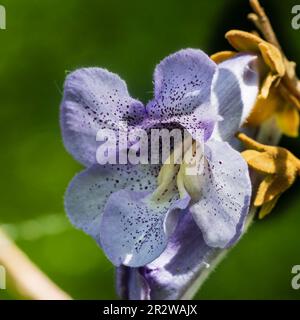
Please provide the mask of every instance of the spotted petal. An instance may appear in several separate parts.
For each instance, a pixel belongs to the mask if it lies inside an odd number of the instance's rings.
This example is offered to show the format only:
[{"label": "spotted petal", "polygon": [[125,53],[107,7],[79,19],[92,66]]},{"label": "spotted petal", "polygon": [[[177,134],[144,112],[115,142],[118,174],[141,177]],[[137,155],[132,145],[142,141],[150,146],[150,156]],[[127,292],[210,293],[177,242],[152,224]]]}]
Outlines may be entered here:
[{"label": "spotted petal", "polygon": [[259,77],[257,69],[257,56],[248,54],[239,54],[234,57],[223,62],[218,65],[218,70],[213,79],[212,99],[212,104],[217,106],[219,115],[224,119],[217,123],[213,134],[214,138],[226,141],[234,135],[250,114],[251,111],[254,106],[258,94],[259,82]]},{"label": "spotted petal", "polygon": [[245,219],[249,209],[251,194],[251,184],[247,165],[245,161],[239,153],[230,147],[229,143],[211,140],[206,144],[205,151],[205,155],[207,162],[204,168],[205,172],[202,190],[202,196],[198,202],[193,205],[190,209],[195,220],[202,232],[204,239],[209,246],[222,248],[227,247],[234,243],[239,237],[242,231]]},{"label": "spotted petal", "polygon": [[210,136],[216,120],[216,114],[210,104],[210,96],[212,79],[216,69],[216,65],[206,54],[199,50],[191,49],[186,49],[177,52],[167,57],[156,67],[154,75],[155,97],[146,107],[150,117],[158,120],[163,123],[177,123],[183,126],[193,134],[194,130],[203,128],[206,138]]},{"label": "spotted petal", "polygon": [[102,247],[108,257],[114,265],[118,266],[122,265],[133,267],[137,267],[142,266],[152,261],[160,255],[165,248],[169,238],[176,226],[181,211],[186,208],[189,202],[189,196],[181,200],[175,192],[169,197],[167,201],[157,201],[152,199],[150,193],[121,190],[112,194],[109,199],[105,208],[101,221],[100,232],[100,236]]},{"label": "spotted petal", "polygon": [[105,129],[118,130],[118,122],[122,120],[127,120],[132,124],[139,121],[144,114],[144,106],[138,101],[130,97],[125,82],[117,75],[100,68],[83,68],[69,74],[65,82],[64,89],[64,95],[61,107],[61,124],[64,143],[66,148],[78,161],[87,166],[89,166],[96,163],[96,151],[101,142],[96,142],[96,135],[99,129]]},{"label": "spotted petal", "polygon": [[100,244],[100,222],[103,211],[108,198],[114,192],[121,189],[128,188],[128,190],[145,191],[155,188],[156,184],[156,179],[159,170],[157,166],[142,166],[108,165],[101,166],[96,165],[78,174],[71,182],[65,196],[65,204],[66,210],[71,221],[75,226],[81,229],[91,236]]},{"label": "spotted petal", "polygon": [[190,296],[189,291],[193,289],[193,285],[201,273],[206,270],[209,266],[207,262],[219,249],[212,248],[207,245],[204,240],[200,230],[194,221],[190,213],[186,211],[186,214],[182,215],[175,231],[171,237],[165,250],[158,258],[149,264],[141,268],[128,268],[122,267],[117,270],[118,288],[118,292],[122,298],[127,299],[158,300],[173,300],[184,299]]}]

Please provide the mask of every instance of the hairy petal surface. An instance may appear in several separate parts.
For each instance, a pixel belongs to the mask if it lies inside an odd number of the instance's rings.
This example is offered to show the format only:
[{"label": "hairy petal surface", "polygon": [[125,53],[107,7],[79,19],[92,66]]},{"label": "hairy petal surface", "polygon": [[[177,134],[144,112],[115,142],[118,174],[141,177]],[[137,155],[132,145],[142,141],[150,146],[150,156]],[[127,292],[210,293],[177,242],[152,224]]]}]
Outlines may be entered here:
[{"label": "hairy petal surface", "polygon": [[202,232],[205,241],[209,246],[223,248],[232,245],[239,237],[242,231],[245,219],[249,209],[251,194],[251,183],[247,164],[240,153],[231,148],[227,142],[222,142],[210,140],[205,147],[206,164],[204,168],[204,178],[202,190],[202,196],[198,202],[192,205],[190,209],[195,220]]},{"label": "hairy petal surface", "polygon": [[[209,247],[205,242],[201,232],[190,213],[187,211],[181,217],[176,229],[171,237],[165,250],[158,258],[149,264],[141,268],[130,268],[125,278],[124,274],[122,278],[118,274],[118,291],[121,297],[125,299],[161,300],[184,299],[185,295],[191,287],[201,272],[210,266],[206,262],[212,254],[219,249]],[[128,291],[123,290],[126,287]],[[135,272],[135,276],[131,275]]]},{"label": "hairy petal surface", "polygon": [[151,199],[151,193],[121,190],[112,194],[109,198],[101,220],[100,231],[100,236],[102,247],[108,257],[114,265],[118,266],[123,265],[133,267],[140,267],[152,261],[160,255],[166,247],[169,237],[173,232],[177,224],[180,212],[188,206],[189,202],[189,197],[180,200],[178,194],[174,191],[168,198],[163,201],[159,201]]},{"label": "hairy petal surface", "polygon": [[218,65],[218,70],[213,80],[212,99],[212,104],[217,106],[219,115],[224,119],[216,124],[214,134],[214,138],[226,141],[234,135],[245,121],[253,108],[258,94],[259,84],[259,76],[257,68],[257,56],[248,54],[239,54],[234,57],[223,62]]},{"label": "hairy petal surface", "polygon": [[72,223],[78,228],[90,235],[100,244],[100,223],[105,205],[110,195],[116,191],[125,188],[132,191],[150,190],[156,187],[156,180],[159,170],[158,166],[143,165],[139,166],[111,165],[96,165],[83,171],[73,178],[67,190],[65,197],[65,205],[66,211]]},{"label": "hairy petal surface", "polygon": [[217,116],[210,104],[210,96],[212,79],[217,67],[215,63],[201,50],[191,49],[185,49],[175,53],[162,60],[155,70],[154,77],[154,83],[155,97],[146,107],[149,117],[163,123],[177,123],[183,126],[193,134],[195,129],[203,129],[207,139],[211,135]]},{"label": "hairy petal surface", "polygon": [[96,163],[96,151],[101,142],[96,142],[96,135],[99,129],[109,129],[117,131],[119,121],[128,121],[129,125],[133,125],[141,120],[145,113],[145,109],[142,103],[130,97],[125,83],[119,76],[101,68],[83,68],[70,73],[66,79],[64,87],[64,95],[61,107],[61,125],[64,143],[66,148],[74,157],[77,160],[86,166],[89,166]]}]

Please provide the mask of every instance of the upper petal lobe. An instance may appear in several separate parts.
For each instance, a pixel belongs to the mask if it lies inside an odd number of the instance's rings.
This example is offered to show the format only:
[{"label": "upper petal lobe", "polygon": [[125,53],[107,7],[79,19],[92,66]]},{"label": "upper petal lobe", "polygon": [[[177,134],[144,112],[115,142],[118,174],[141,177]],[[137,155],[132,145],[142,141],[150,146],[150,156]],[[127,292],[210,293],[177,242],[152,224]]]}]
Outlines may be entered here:
[{"label": "upper petal lobe", "polygon": [[101,142],[96,142],[96,136],[99,129],[109,129],[118,131],[118,121],[128,121],[130,126],[141,120],[145,113],[145,108],[140,102],[130,97],[125,83],[119,76],[101,68],[86,68],[80,69],[68,75],[64,87],[64,95],[61,107],[61,124],[64,143],[68,151],[80,162],[86,166],[92,165],[96,163],[96,153],[97,147]]},{"label": "upper petal lobe", "polygon": [[211,85],[213,76],[216,70],[216,65],[205,53],[200,50],[192,49],[185,49],[175,53],[162,60],[155,70],[154,77],[154,82],[155,98],[146,106],[149,117],[153,118],[165,123],[177,123],[183,126],[193,134],[196,129],[202,129],[207,137],[211,134],[216,118],[216,113],[210,104]]}]

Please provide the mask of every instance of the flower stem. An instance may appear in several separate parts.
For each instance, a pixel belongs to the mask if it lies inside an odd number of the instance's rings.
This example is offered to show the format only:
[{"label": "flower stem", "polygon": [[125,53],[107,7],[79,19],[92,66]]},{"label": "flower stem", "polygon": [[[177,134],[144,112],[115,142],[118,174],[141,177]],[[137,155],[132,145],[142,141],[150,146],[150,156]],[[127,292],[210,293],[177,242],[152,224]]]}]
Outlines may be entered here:
[{"label": "flower stem", "polygon": [[67,300],[71,299],[69,295],[64,292],[55,284],[22,252],[2,230],[0,230],[0,264],[5,270],[7,274],[9,282],[15,292],[24,299],[41,300]]}]

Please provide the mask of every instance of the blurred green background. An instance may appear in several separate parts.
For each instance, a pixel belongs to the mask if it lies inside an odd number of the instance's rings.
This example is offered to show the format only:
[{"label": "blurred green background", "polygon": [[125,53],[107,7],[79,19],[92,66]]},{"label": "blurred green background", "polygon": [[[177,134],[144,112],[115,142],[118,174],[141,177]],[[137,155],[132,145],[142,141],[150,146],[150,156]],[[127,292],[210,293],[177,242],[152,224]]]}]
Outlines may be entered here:
[{"label": "blurred green background", "polygon": [[[59,285],[76,299],[116,299],[113,268],[104,255],[90,238],[70,225],[64,213],[63,194],[70,180],[82,168],[66,152],[62,144],[58,119],[62,87],[66,71],[85,66],[101,66],[119,74],[126,80],[132,95],[146,101],[152,97],[152,73],[155,66],[163,57],[181,48],[192,47],[200,48],[209,53],[229,48],[224,38],[224,33],[231,28],[252,28],[245,18],[249,8],[247,0],[154,0],[148,1],[60,0],[1,0],[7,11],[7,30],[0,30],[0,79],[1,152],[0,223],[37,265]],[[210,299],[300,299],[300,292],[291,288],[291,267],[300,263],[300,183],[296,183],[281,199],[274,213],[268,218],[255,224],[212,275],[196,298]],[[262,1],[273,20],[274,26],[289,57],[300,63],[300,32],[291,28],[291,8],[298,0],[276,1]],[[281,143],[300,156],[299,140],[284,139]],[[0,299],[18,298],[9,291],[0,290]]]}]

